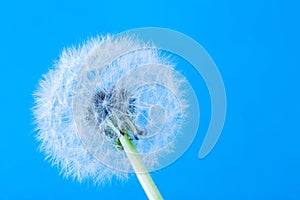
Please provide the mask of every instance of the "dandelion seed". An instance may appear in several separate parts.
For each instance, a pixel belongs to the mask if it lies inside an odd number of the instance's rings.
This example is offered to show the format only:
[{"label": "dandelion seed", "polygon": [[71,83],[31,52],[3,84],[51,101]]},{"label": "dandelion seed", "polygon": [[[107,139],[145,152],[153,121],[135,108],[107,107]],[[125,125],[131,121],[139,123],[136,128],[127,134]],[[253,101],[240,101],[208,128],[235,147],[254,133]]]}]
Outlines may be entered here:
[{"label": "dandelion seed", "polygon": [[37,133],[36,137],[40,144],[40,149],[51,163],[59,169],[61,174],[65,177],[74,179],[80,182],[85,181],[92,181],[96,184],[100,184],[115,177],[120,179],[127,178],[128,174],[135,171],[149,198],[161,197],[147,171],[155,169],[159,164],[158,159],[170,152],[184,116],[185,104],[181,87],[186,80],[174,70],[174,66],[167,56],[163,55],[161,51],[151,44],[144,44],[136,39],[128,37],[107,36],[105,37],[92,39],[80,46],[65,49],[60,58],[40,82],[38,90],[34,94],[35,103],[34,112]]}]

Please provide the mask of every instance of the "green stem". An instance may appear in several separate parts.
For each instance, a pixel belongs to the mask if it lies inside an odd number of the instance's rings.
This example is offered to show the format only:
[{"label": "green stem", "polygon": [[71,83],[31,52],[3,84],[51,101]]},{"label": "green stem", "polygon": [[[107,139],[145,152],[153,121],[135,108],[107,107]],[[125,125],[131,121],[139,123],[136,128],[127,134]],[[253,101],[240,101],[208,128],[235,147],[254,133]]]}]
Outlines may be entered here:
[{"label": "green stem", "polygon": [[150,200],[159,200],[163,199],[160,193],[152,179],[145,165],[131,140],[130,141],[129,136],[126,132],[124,136],[120,136],[119,139],[135,172],[139,181],[143,188],[146,194]]}]

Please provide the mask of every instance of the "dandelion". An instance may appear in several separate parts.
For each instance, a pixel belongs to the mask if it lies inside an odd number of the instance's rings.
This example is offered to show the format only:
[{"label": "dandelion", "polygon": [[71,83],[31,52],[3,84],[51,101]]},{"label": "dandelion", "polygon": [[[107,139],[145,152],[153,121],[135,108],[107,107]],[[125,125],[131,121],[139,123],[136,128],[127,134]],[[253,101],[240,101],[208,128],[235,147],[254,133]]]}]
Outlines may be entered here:
[{"label": "dandelion", "polygon": [[168,55],[157,48],[152,44],[146,44],[133,37],[109,36],[94,38],[79,46],[65,49],[53,68],[43,77],[36,92],[34,93],[35,105],[33,109],[37,131],[36,137],[39,142],[39,147],[53,166],[57,166],[61,174],[67,178],[71,178],[80,182],[91,181],[97,185],[113,178],[126,179],[129,173],[135,172],[143,188],[150,199],[163,199],[148,172],[161,168],[160,160],[170,153],[184,117],[186,105],[182,88],[186,81],[179,73],[174,70],[174,64]]}]

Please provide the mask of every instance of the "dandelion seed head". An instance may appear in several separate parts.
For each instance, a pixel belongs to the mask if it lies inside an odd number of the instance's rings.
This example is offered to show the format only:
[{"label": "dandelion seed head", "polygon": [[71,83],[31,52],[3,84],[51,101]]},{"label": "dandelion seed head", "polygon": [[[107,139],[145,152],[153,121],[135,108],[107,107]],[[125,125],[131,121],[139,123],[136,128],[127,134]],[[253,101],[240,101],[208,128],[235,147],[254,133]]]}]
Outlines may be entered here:
[{"label": "dandelion seed head", "polygon": [[77,47],[72,47],[64,50],[52,69],[42,77],[38,90],[34,93],[35,105],[33,110],[37,132],[36,137],[40,144],[40,149],[53,166],[57,166],[63,176],[79,181],[91,181],[98,185],[106,180],[110,180],[114,177],[122,179],[127,178],[129,173],[133,171],[125,153],[118,142],[119,130],[126,130],[130,132],[133,142],[149,170],[158,169],[162,158],[172,151],[172,146],[177,134],[179,134],[180,126],[185,116],[185,110],[187,106],[184,100],[184,91],[182,87],[186,81],[179,73],[174,70],[174,63],[152,44],[145,44],[133,37],[104,36],[92,39]]}]

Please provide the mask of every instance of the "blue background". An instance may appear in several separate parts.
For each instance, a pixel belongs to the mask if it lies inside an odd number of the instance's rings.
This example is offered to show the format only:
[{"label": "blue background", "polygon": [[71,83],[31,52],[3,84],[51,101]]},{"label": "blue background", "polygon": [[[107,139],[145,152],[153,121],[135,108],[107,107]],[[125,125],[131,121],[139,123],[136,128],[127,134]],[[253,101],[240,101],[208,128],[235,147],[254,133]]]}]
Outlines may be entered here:
[{"label": "blue background", "polygon": [[[24,1],[11,0],[0,2],[0,67],[1,114],[0,159],[0,199],[147,199],[135,176],[125,183],[114,181],[99,188],[65,179],[60,176],[57,169],[50,166],[36,149],[38,145],[33,136],[32,115],[30,109],[33,105],[32,93],[37,87],[38,81],[58,57],[64,47],[79,43],[96,34],[115,33],[138,27],[155,26],[173,29],[188,35],[200,43],[209,53],[217,65],[223,77],[227,92],[228,108],[226,123],[220,139],[213,151],[203,160],[198,159],[198,152],[209,122],[209,108],[204,108],[201,117],[202,123],[195,141],[184,155],[170,166],[153,174],[154,179],[166,199],[300,199],[300,139],[299,122],[300,106],[299,83],[300,7],[296,1],[266,1],[262,0],[244,1],[233,0],[225,1],[210,0],[198,1],[124,1],[120,2],[98,1]],[[197,83],[198,79],[190,81]]]}]

